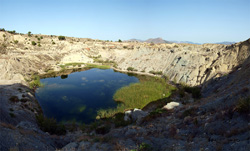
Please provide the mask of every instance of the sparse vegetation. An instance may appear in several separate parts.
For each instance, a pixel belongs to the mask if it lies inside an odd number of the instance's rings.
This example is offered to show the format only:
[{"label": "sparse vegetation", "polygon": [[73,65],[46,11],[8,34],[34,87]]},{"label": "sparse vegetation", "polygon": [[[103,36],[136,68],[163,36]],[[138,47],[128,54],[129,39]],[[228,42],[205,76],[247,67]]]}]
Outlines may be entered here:
[{"label": "sparse vegetation", "polygon": [[138,148],[138,151],[152,151],[153,149],[151,145],[143,142],[143,143],[140,144]]},{"label": "sparse vegetation", "polygon": [[120,40],[119,38],[118,42],[122,42],[121,38]]},{"label": "sparse vegetation", "polygon": [[7,52],[7,46],[5,44],[1,44],[0,47],[0,54],[6,54]]},{"label": "sparse vegetation", "polygon": [[17,32],[14,30],[12,31],[6,31],[11,34],[15,34]]},{"label": "sparse vegetation", "polygon": [[192,116],[196,114],[197,109],[195,108],[192,108],[188,109],[183,112],[181,117],[184,118],[187,116]]},{"label": "sparse vegetation", "polygon": [[111,67],[107,65],[102,65],[90,64],[86,64],[86,66],[84,67],[89,68],[95,68],[104,69],[108,69]]},{"label": "sparse vegetation", "polygon": [[40,77],[37,75],[35,75],[31,77],[32,80],[29,84],[30,88],[36,88],[42,86],[41,82],[40,81]]},{"label": "sparse vegetation", "polygon": [[66,40],[65,36],[59,36],[58,39],[61,40]]},{"label": "sparse vegetation", "polygon": [[41,115],[38,115],[36,116],[37,122],[41,130],[44,130],[42,131],[47,132],[51,134],[64,135],[66,134],[66,129],[64,125],[62,124],[57,124],[56,120],[53,118],[47,118],[40,114]]},{"label": "sparse vegetation", "polygon": [[249,113],[250,111],[250,97],[246,98],[242,98],[237,101],[237,104],[235,110],[240,113]]},{"label": "sparse vegetation", "polygon": [[18,42],[18,40],[14,40],[14,43],[17,44]]}]

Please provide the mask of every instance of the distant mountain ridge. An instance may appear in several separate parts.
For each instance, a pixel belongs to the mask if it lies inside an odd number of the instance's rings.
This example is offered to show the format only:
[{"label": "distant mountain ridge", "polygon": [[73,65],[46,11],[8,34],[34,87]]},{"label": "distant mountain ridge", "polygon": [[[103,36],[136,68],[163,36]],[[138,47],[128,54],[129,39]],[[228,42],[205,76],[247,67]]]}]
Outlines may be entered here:
[{"label": "distant mountain ridge", "polygon": [[226,41],[222,42],[214,43],[216,44],[221,44],[228,45],[235,44],[237,42],[233,42]]},{"label": "distant mountain ridge", "polygon": [[[145,40],[137,39],[133,38],[133,39],[126,40],[124,41],[137,42],[144,42],[157,44],[164,43],[170,43],[168,44],[175,43],[179,43],[177,44],[184,43],[193,44],[197,44],[199,45],[203,43],[198,43],[190,41],[174,41],[170,40],[170,41],[162,39],[163,38],[157,37],[159,38],[152,38]],[[230,45],[235,43],[237,42],[223,41],[225,42],[221,42],[213,43],[214,44],[219,44]]]}]

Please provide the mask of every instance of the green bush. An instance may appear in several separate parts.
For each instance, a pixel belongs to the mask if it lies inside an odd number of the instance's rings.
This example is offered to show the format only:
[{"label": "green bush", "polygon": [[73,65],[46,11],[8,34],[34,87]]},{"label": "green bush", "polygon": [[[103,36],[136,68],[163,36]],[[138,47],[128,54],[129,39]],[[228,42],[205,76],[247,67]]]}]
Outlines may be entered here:
[{"label": "green bush", "polygon": [[58,39],[61,40],[65,40],[66,39],[65,36],[59,36]]},{"label": "green bush", "polygon": [[120,40],[119,38],[118,42],[122,42],[121,38]]},{"label": "green bush", "polygon": [[127,70],[130,71],[134,71],[137,70],[132,67],[128,67]]},{"label": "green bush", "polygon": [[17,44],[18,42],[18,40],[14,40],[14,43]]},{"label": "green bush", "polygon": [[42,44],[38,43],[38,46],[41,47],[41,45]]},{"label": "green bush", "polygon": [[0,31],[5,31],[5,29],[4,28],[0,28]]},{"label": "green bush", "polygon": [[60,135],[65,135],[66,133],[66,129],[64,125],[62,124],[57,124],[56,120],[53,118],[47,118],[40,114],[41,115],[37,115],[36,118],[37,122],[39,126],[42,131],[50,133],[51,135],[55,134]]},{"label": "green bush", "polygon": [[53,44],[55,44],[54,40],[52,43]]},{"label": "green bush", "polygon": [[32,45],[34,45],[35,47],[36,43],[35,41],[34,41],[32,41]]}]

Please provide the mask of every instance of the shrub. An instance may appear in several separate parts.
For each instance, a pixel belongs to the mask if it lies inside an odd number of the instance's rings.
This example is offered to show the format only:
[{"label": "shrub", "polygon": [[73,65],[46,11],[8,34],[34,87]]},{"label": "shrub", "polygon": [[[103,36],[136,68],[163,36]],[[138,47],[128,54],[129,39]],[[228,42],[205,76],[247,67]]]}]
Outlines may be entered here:
[{"label": "shrub", "polygon": [[0,28],[0,31],[5,31],[5,29],[4,28]]},{"label": "shrub", "polygon": [[59,36],[58,39],[61,40],[65,40],[66,39],[65,36]]},{"label": "shrub", "polygon": [[51,134],[64,135],[66,134],[66,129],[64,125],[62,124],[57,124],[56,120],[53,118],[47,118],[40,114],[41,115],[37,115],[36,118],[37,122],[39,126],[42,131],[47,132]]},{"label": "shrub", "polygon": [[55,44],[54,40],[52,43],[53,44]]},{"label": "shrub", "polygon": [[250,109],[250,97],[246,98],[242,98],[238,100],[235,110],[240,113],[249,113]]},{"label": "shrub", "polygon": [[36,43],[35,41],[34,41],[32,41],[32,45],[34,45],[35,47]]},{"label": "shrub", "polygon": [[6,36],[4,33],[3,35],[4,39]]},{"label": "shrub", "polygon": [[118,42],[122,42],[121,38],[120,40],[119,38]]},{"label": "shrub", "polygon": [[37,38],[38,41],[40,41],[40,38]]},{"label": "shrub", "polygon": [[28,34],[29,37],[33,36],[31,35],[31,31],[29,31]]},{"label": "shrub", "polygon": [[40,39],[43,39],[43,36],[40,36]]},{"label": "shrub", "polygon": [[17,44],[18,42],[18,40],[14,40],[14,43]]},{"label": "shrub", "polygon": [[156,75],[162,75],[162,71],[149,71],[149,73]]},{"label": "shrub", "polygon": [[38,43],[38,46],[41,47],[41,45],[42,44]]}]

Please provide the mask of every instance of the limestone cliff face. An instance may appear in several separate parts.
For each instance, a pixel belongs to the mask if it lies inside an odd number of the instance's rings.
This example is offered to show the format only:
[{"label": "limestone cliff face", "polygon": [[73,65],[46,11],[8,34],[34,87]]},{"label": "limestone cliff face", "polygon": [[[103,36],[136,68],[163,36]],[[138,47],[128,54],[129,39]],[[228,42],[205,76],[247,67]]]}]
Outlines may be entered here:
[{"label": "limestone cliff face", "polygon": [[[30,37],[27,35],[15,35],[4,32],[0,32],[0,48],[2,53],[0,58],[0,80],[23,80],[26,74],[38,73],[42,73],[50,68],[55,70],[59,70],[59,68],[56,64],[63,63],[78,62],[89,63],[93,62],[93,56],[101,55],[101,59],[106,60],[106,59],[116,61],[118,69],[125,70],[129,67],[132,67],[138,70],[147,73],[151,71],[160,71],[174,81],[179,82],[184,82],[191,85],[199,85],[212,78],[226,74],[232,70],[236,66],[242,63],[250,54],[250,39],[243,42],[237,43],[229,46],[220,44],[205,44],[201,45],[187,44],[156,44],[129,42],[131,43],[106,42],[98,40],[79,38],[66,37],[65,41],[59,41],[57,36],[37,35]],[[37,45],[32,45],[32,41],[36,41]],[[17,39],[18,43],[13,42]],[[7,53],[3,53],[4,49]]]},{"label": "limestone cliff face", "polygon": [[226,74],[230,71],[236,66],[249,57],[250,53],[250,38],[249,40],[229,46],[216,44],[205,44],[201,45],[187,44],[164,44],[151,46],[149,45],[141,45],[131,50],[127,49],[114,50],[110,52],[104,51],[105,50],[99,51],[101,55],[112,59],[118,63],[118,67],[125,70],[129,67],[132,67],[138,70],[147,72],[152,71],[162,71],[164,75],[168,76],[172,80],[178,82],[184,82],[191,85],[198,85],[214,77],[219,76]]}]

